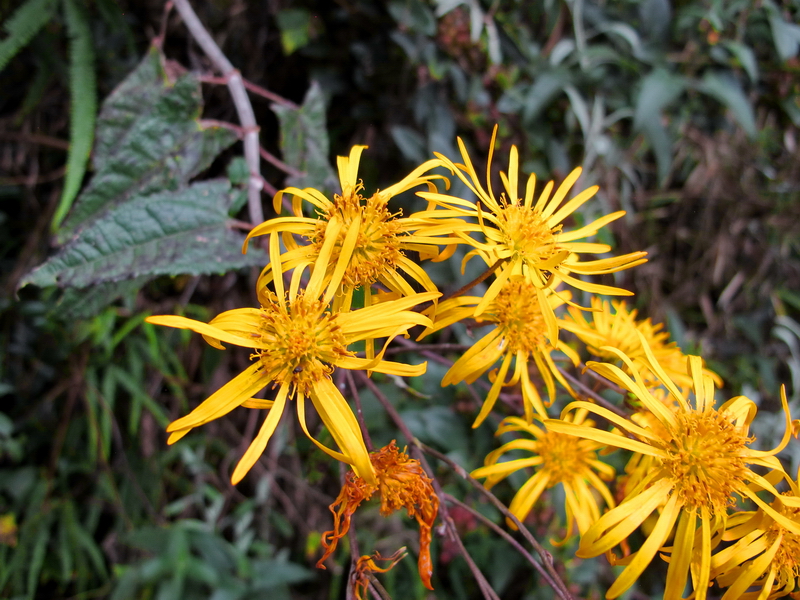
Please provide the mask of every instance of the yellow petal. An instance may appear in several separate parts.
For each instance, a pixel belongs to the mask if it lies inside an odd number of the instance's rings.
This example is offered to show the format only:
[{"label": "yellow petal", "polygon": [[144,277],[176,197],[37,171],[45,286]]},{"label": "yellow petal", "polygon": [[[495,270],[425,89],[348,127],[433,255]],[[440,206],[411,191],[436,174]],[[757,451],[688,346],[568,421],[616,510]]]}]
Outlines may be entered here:
[{"label": "yellow petal", "polygon": [[223,386],[187,415],[171,423],[167,428],[167,432],[173,432],[198,426],[220,417],[226,414],[249,399],[256,393],[265,387],[269,382],[263,375],[260,362],[256,362],[247,369]]},{"label": "yellow petal", "polygon": [[677,493],[667,501],[652,531],[640,548],[635,557],[619,576],[606,594],[606,598],[613,599],[625,592],[638,578],[650,562],[669,535],[681,510]]},{"label": "yellow petal", "polygon": [[377,485],[377,479],[362,437],[359,426],[349,406],[337,388],[330,380],[324,378],[316,382],[311,394],[312,401],[326,427],[352,466],[358,476],[362,477],[368,484]]},{"label": "yellow petal", "polygon": [[231,477],[231,484],[236,485],[252,467],[262,454],[270,438],[278,424],[283,413],[289,390],[289,385],[283,385],[279,390],[272,406],[257,435],[244,454],[238,463]]},{"label": "yellow petal", "polygon": [[265,348],[265,345],[255,338],[246,338],[236,335],[231,334],[224,330],[202,322],[178,316],[168,315],[148,316],[145,321],[152,324],[161,325],[181,329],[188,329],[217,340],[248,348]]}]

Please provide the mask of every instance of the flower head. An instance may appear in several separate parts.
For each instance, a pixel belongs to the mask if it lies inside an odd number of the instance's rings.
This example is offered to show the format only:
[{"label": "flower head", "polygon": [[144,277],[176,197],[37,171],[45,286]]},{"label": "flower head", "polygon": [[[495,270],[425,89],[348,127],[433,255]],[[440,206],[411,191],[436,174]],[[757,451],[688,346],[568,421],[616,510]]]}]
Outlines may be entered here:
[{"label": "flower head", "polygon": [[[670,556],[664,598],[679,598],[685,586],[690,566],[697,600],[705,599],[709,582],[711,552],[725,526],[729,509],[735,504],[736,496],[750,499],[774,518],[800,533],[800,528],[761,499],[753,490],[754,484],[778,497],[778,492],[765,478],[752,470],[753,465],[782,472],[782,467],[774,455],[785,447],[791,434],[791,425],[786,398],[782,396],[787,430],[779,446],[771,451],[758,451],[751,448],[750,424],[756,413],[755,403],[743,396],[734,397],[715,409],[713,380],[702,372],[702,360],[698,357],[690,357],[690,372],[693,382],[694,404],[690,402],[663,370],[642,337],[648,368],[658,376],[677,404],[677,409],[671,409],[651,394],[635,364],[624,353],[606,346],[604,350],[616,353],[633,377],[614,365],[589,362],[589,367],[634,394],[663,426],[662,432],[643,427],[608,410],[583,401],[573,402],[565,408],[562,417],[577,409],[584,409],[602,416],[617,427],[617,431],[608,432],[562,420],[545,421],[548,430],[572,435],[652,457],[647,472],[637,479],[638,483],[617,507],[604,514],[582,537],[578,553],[582,557],[597,556],[618,546],[657,509],[661,511],[653,528],[638,551],[616,563],[627,565],[607,593],[606,598],[615,598],[629,588],[659,551]],[[675,527],[673,547],[663,547]]]},{"label": "flower head", "polygon": [[389,445],[370,455],[376,478],[376,483],[370,483],[353,472],[348,472],[342,490],[330,509],[334,516],[334,529],[323,534],[321,542],[326,551],[317,564],[317,568],[325,568],[323,563],[335,550],[340,539],[348,532],[352,516],[360,504],[378,492],[381,500],[380,514],[385,517],[402,508],[406,508],[409,517],[415,517],[420,527],[420,548],[418,566],[422,582],[429,589],[433,589],[431,585],[432,567],[430,552],[433,524],[438,513],[439,499],[433,488],[431,479],[427,476],[418,460],[409,458],[405,451],[399,451],[393,440]]},{"label": "flower head", "polygon": [[[502,359],[500,369],[491,375],[493,385],[473,426],[478,427],[492,410],[503,386],[521,385],[526,420],[531,421],[534,411],[543,418],[547,417],[546,408],[529,374],[529,364],[532,360],[545,382],[549,397],[548,405],[555,399],[555,379],[569,391],[570,387],[554,363],[551,354],[554,350],[562,351],[577,364],[578,357],[571,348],[559,341],[557,335],[548,335],[548,331],[558,328],[559,324],[552,310],[564,303],[564,298],[537,287],[522,277],[513,277],[497,294],[476,319],[479,323],[492,324],[493,328],[458,359],[443,377],[442,386],[465,381],[470,384]],[[433,327],[425,331],[423,336],[473,315],[475,306],[483,302],[481,297],[459,296],[440,303],[437,309]]]},{"label": "flower head", "polygon": [[[373,303],[371,285],[381,282],[395,297],[413,295],[412,281],[431,293],[437,291],[435,284],[418,264],[405,254],[410,251],[417,251],[422,258],[435,258],[440,254],[439,246],[454,243],[441,235],[448,233],[447,226],[440,223],[428,226],[423,213],[405,218],[387,208],[389,200],[407,190],[425,184],[431,190],[436,191],[435,180],[440,179],[450,184],[444,176],[425,174],[439,165],[439,161],[431,160],[424,163],[399,182],[366,198],[362,196],[363,186],[357,176],[361,153],[367,146],[354,146],[348,157],[338,156],[339,176],[342,192],[330,199],[314,188],[301,189],[290,187],[280,191],[274,197],[275,211],[280,213],[283,196],[291,195],[294,215],[271,219],[255,227],[245,240],[245,250],[250,239],[256,236],[281,233],[286,249],[279,263],[281,273],[293,268],[314,264],[325,240],[333,235],[336,241],[325,278],[334,277],[333,266],[339,263],[340,255],[345,255],[344,270],[340,275],[341,291],[334,299],[334,307],[349,308],[355,288],[362,288],[366,296],[365,307]],[[269,283],[278,267],[271,263],[264,270],[259,287]],[[302,200],[309,202],[317,213],[312,217],[304,217]],[[307,242],[303,245],[297,244],[292,234],[298,235]]]},{"label": "flower head", "polygon": [[[639,335],[640,333],[663,369],[682,390],[690,390],[693,382],[688,370],[687,357],[670,337],[661,324],[653,324],[650,319],[637,319],[638,312],[635,308],[629,311],[624,300],[610,301],[593,297],[591,303],[591,320],[587,319],[584,312],[569,306],[568,316],[561,325],[562,328],[573,333],[585,343],[589,352],[604,361],[617,362],[617,354],[604,348],[614,348],[629,357],[639,368],[646,382],[658,384],[658,377],[648,369],[644,350]],[[722,387],[722,381],[717,374],[707,368],[703,368],[703,374],[712,378],[717,387]]]},{"label": "flower head", "polygon": [[[777,521],[760,507],[757,511],[739,512],[730,518],[722,540],[736,542],[712,556],[711,563],[712,575],[720,586],[728,587],[721,600],[766,598],[770,599],[782,597],[791,594],[795,596],[800,588],[800,533],[787,528],[785,524]],[[791,489],[770,504],[773,510],[800,527],[800,477],[797,482],[789,480]],[[793,500],[794,504],[786,504],[787,500]],[[748,592],[753,586],[758,589]]]},{"label": "flower head", "polygon": [[[489,488],[518,470],[529,467],[536,469],[534,475],[519,489],[508,508],[521,522],[525,519],[544,490],[562,484],[566,497],[567,532],[565,539],[572,535],[573,521],[577,521],[579,533],[584,533],[600,516],[600,507],[594,489],[610,508],[614,505],[612,496],[603,480],[612,480],[615,473],[612,467],[598,460],[596,451],[604,446],[593,441],[565,434],[547,431],[518,417],[508,417],[502,421],[496,435],[512,432],[525,432],[534,438],[519,438],[509,442],[487,455],[484,466],[472,472],[474,478],[486,478],[485,486]],[[577,425],[592,426],[593,422],[586,419],[587,411],[579,410],[565,418]],[[522,458],[499,462],[500,457],[514,450],[530,454]]]},{"label": "flower head", "polygon": [[[621,256],[587,261],[580,261],[580,254],[595,254],[611,251],[609,245],[576,241],[596,234],[600,228],[624,215],[624,211],[613,212],[573,231],[564,231],[565,220],[600,189],[593,186],[581,192],[562,205],[572,187],[581,176],[581,168],[574,169],[551,197],[555,183],[548,182],[534,204],[536,178],[533,173],[528,178],[523,199],[520,182],[519,157],[516,145],[510,148],[508,174],[501,172],[503,190],[498,198],[494,195],[491,184],[491,164],[497,130],[495,126],[490,147],[484,188],[461,139],[457,140],[465,164],[458,164],[439,154],[440,160],[479,198],[477,203],[434,192],[418,192],[420,196],[446,209],[440,215],[450,217],[454,215],[476,219],[477,223],[465,222],[453,232],[474,249],[467,257],[478,255],[489,265],[501,264],[495,280],[474,312],[476,316],[483,312],[512,275],[522,275],[536,287],[556,289],[561,282],[587,292],[612,295],[632,295],[628,290],[587,282],[573,276],[612,273],[644,263],[646,252],[637,252]],[[484,241],[471,238],[468,233],[483,233]]]},{"label": "flower head", "polygon": [[[424,293],[350,312],[332,310],[329,303],[339,281],[329,278],[327,288],[323,290],[324,276],[335,238],[330,238],[325,244],[306,288],[300,291],[298,270],[288,293],[284,291],[282,277],[275,280],[275,291],[259,289],[260,307],[236,309],[224,312],[208,323],[177,316],[149,316],[147,322],[198,332],[213,346],[224,350],[223,342],[252,349],[253,364],[202,403],[188,415],[175,421],[168,426],[170,444],[182,438],[192,429],[220,417],[241,406],[269,411],[257,435],[234,470],[231,481],[237,484],[260,457],[278,423],[288,401],[294,399],[300,424],[306,434],[322,450],[337,459],[350,464],[365,481],[375,483],[375,475],[355,416],[331,378],[334,368],[361,369],[405,376],[419,375],[425,371],[425,364],[414,366],[383,360],[383,352],[372,358],[358,358],[347,346],[359,341],[385,337],[391,340],[416,325],[430,325],[429,319],[410,310],[415,305],[435,298],[439,293]],[[341,452],[326,447],[310,435],[305,419],[305,399],[310,399]],[[260,400],[252,397],[268,385],[277,390],[273,400]],[[277,253],[273,251],[273,265],[278,263]]]}]

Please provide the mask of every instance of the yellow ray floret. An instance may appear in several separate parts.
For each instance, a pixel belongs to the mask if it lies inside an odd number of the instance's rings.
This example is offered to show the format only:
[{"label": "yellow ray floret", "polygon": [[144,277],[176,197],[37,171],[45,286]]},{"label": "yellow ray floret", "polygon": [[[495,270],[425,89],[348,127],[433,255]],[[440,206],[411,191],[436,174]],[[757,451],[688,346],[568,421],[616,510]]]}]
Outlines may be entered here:
[{"label": "yellow ray floret", "polygon": [[[334,299],[334,308],[349,308],[354,290],[363,288],[366,306],[376,301],[372,288],[376,283],[386,287],[397,296],[414,295],[414,284],[429,292],[437,291],[435,284],[419,265],[406,254],[416,251],[424,260],[441,256],[440,246],[455,245],[446,222],[427,223],[424,212],[407,217],[389,209],[388,204],[392,198],[410,189],[423,185],[436,192],[435,180],[441,180],[449,186],[448,178],[428,172],[440,165],[439,160],[430,160],[419,166],[399,182],[366,198],[362,196],[363,186],[358,177],[358,168],[361,155],[366,146],[354,146],[348,157],[338,156],[339,178],[342,191],[331,199],[318,190],[311,188],[302,189],[290,187],[280,191],[274,197],[274,209],[280,214],[283,199],[290,196],[293,216],[271,219],[255,227],[247,237],[244,249],[253,237],[280,234],[286,249],[279,262],[281,272],[314,264],[322,248],[323,240],[331,237],[331,222],[337,219],[341,225],[337,230],[332,259],[325,274],[326,281],[333,277],[332,267],[338,262],[339,253],[347,253],[349,257],[341,277],[341,286]],[[273,262],[264,269],[259,286],[267,285],[273,278]],[[350,252],[344,247],[346,234],[354,230],[354,247]],[[313,216],[303,216],[304,201],[312,206]],[[298,236],[303,243],[298,243],[294,236]]]},{"label": "yellow ray floret", "polygon": [[[623,300],[610,301],[594,297],[591,301],[592,311],[588,319],[585,312],[570,306],[567,315],[562,324],[562,328],[573,333],[584,343],[591,354],[603,360],[611,362],[617,361],[617,356],[602,347],[615,348],[629,357],[640,369],[645,381],[658,385],[658,378],[647,368],[645,352],[639,338],[639,333],[643,336],[658,362],[671,379],[682,390],[688,392],[694,383],[688,369],[687,357],[670,337],[661,324],[653,324],[650,319],[637,319],[638,313],[637,309],[629,309]],[[722,379],[715,373],[704,366],[702,373],[713,379],[715,386],[722,387]]]},{"label": "yellow ray floret", "polygon": [[[604,446],[593,441],[565,434],[551,432],[517,417],[508,417],[502,421],[496,435],[512,432],[521,432],[531,435],[533,439],[526,437],[513,440],[490,453],[485,460],[485,466],[473,471],[471,475],[476,478],[486,478],[485,486],[489,488],[520,469],[533,468],[535,473],[518,491],[508,508],[520,521],[524,521],[543,491],[560,484],[564,487],[566,504],[567,528],[565,540],[573,534],[573,521],[577,522],[578,530],[582,534],[600,518],[601,506],[594,492],[598,493],[608,507],[613,509],[614,501],[604,481],[612,480],[615,475],[614,468],[597,459],[597,451]],[[565,417],[576,425],[592,426],[593,422],[586,419],[588,411],[580,410]],[[520,451],[525,454],[520,458],[499,462],[501,457],[512,451]],[[510,521],[508,526],[515,527]]]},{"label": "yellow ray floret", "polygon": [[[454,232],[462,242],[475,247],[474,256],[479,256],[489,265],[502,263],[497,273],[498,280],[512,275],[521,275],[539,288],[555,288],[561,283],[592,293],[615,295],[631,295],[627,290],[589,282],[573,276],[612,273],[638,265],[646,261],[646,252],[636,252],[617,257],[582,262],[580,255],[608,252],[611,248],[604,244],[576,242],[597,233],[600,228],[624,215],[622,210],[602,217],[576,230],[563,230],[566,219],[596,194],[599,188],[593,185],[567,200],[568,193],[583,171],[579,168],[573,170],[553,194],[554,182],[549,182],[534,203],[536,180],[534,173],[528,177],[523,198],[519,170],[519,157],[516,145],[510,148],[508,175],[501,172],[503,188],[499,198],[494,195],[491,185],[491,165],[497,126],[492,137],[484,187],[460,137],[458,142],[464,164],[456,163],[441,155],[436,156],[477,196],[478,202],[473,202],[432,191],[417,193],[432,204],[444,208],[441,215],[449,218],[456,214],[466,219]],[[499,288],[489,289],[486,301],[490,301]],[[487,307],[483,304],[476,307],[476,316]],[[483,240],[471,237],[471,233],[482,234]],[[429,215],[435,218],[437,213],[433,210]]]},{"label": "yellow ray floret", "polygon": [[[605,514],[582,536],[577,556],[588,557],[608,552],[621,543],[652,514],[659,511],[655,524],[639,550],[616,563],[626,566],[605,596],[615,599],[633,584],[658,552],[669,559],[664,597],[671,600],[680,598],[691,572],[695,600],[706,599],[711,573],[711,553],[725,529],[728,513],[738,497],[749,499],[789,531],[800,534],[800,523],[794,522],[759,497],[752,487],[765,490],[783,502],[787,502],[767,479],[751,469],[755,466],[782,472],[782,467],[775,457],[789,442],[791,423],[785,394],[782,398],[787,430],[778,447],[767,452],[751,449],[750,425],[756,413],[756,405],[744,396],[734,397],[715,409],[713,380],[703,373],[701,358],[690,357],[689,371],[692,377],[693,403],[668,376],[655,358],[643,336],[639,334],[648,369],[657,376],[672,397],[674,409],[652,395],[639,369],[627,355],[608,346],[601,349],[615,354],[625,365],[626,371],[612,364],[590,362],[587,366],[633,394],[660,424],[660,428],[644,427],[585,401],[573,402],[564,409],[563,417],[575,410],[584,409],[604,417],[618,429],[609,432],[560,420],[548,420],[544,423],[550,431],[573,435],[650,457],[652,461],[644,461],[649,471],[637,477],[638,483],[616,507]],[[673,545],[666,548],[665,543],[674,531]]]},{"label": "yellow ray floret", "polygon": [[[475,320],[494,327],[480,339],[448,370],[442,381],[443,386],[464,381],[470,384],[501,360],[499,371],[491,373],[492,387],[472,427],[478,427],[492,410],[504,386],[521,386],[524,409],[527,421],[532,421],[534,412],[543,418],[547,417],[546,408],[530,376],[530,363],[534,362],[548,390],[549,404],[555,399],[555,381],[559,381],[571,394],[571,389],[551,357],[551,353],[556,350],[563,352],[577,365],[578,357],[572,349],[557,340],[558,322],[553,312],[568,296],[558,296],[549,290],[542,290],[521,277],[511,278]],[[421,337],[466,318],[471,318],[477,305],[485,301],[483,297],[461,296],[442,302],[437,308],[434,326],[423,332]],[[554,345],[550,339],[557,339]]]},{"label": "yellow ray floret", "polygon": [[[253,364],[207,399],[189,414],[171,423],[167,430],[171,434],[168,443],[174,443],[193,428],[223,416],[240,406],[270,409],[261,428],[234,470],[232,482],[237,483],[260,457],[276,427],[288,401],[295,401],[299,421],[303,430],[318,447],[338,460],[351,464],[359,476],[374,483],[374,474],[359,426],[347,402],[330,378],[335,368],[360,369],[402,376],[420,375],[425,371],[425,364],[409,365],[383,360],[383,351],[373,357],[359,358],[347,347],[354,342],[378,337],[391,339],[406,332],[415,325],[431,326],[431,320],[410,310],[414,305],[435,299],[439,293],[427,292],[352,312],[335,311],[328,302],[339,283],[338,279],[319,276],[326,272],[326,265],[318,263],[304,291],[294,287],[286,294],[280,277],[275,282],[276,291],[259,290],[260,307],[228,310],[207,324],[179,316],[154,316],[147,319],[150,323],[191,330],[203,335],[207,342],[219,348],[226,343],[253,349]],[[310,400],[340,451],[327,448],[310,435],[306,423],[306,398]],[[258,400],[251,397],[268,385],[276,391],[272,401]],[[320,260],[329,260],[333,241],[328,240],[320,254]],[[335,265],[331,272],[341,273],[342,269]],[[273,261],[280,260],[273,251]]]}]

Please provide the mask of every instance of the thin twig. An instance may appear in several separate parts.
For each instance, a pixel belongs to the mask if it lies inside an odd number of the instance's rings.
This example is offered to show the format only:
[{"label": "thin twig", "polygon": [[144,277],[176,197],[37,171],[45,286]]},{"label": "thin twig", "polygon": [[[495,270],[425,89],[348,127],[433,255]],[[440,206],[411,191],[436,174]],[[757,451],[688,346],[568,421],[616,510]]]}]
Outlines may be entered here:
[{"label": "thin twig", "polygon": [[[538,570],[542,567],[531,554],[515,539],[510,534],[477,510],[447,493],[443,497],[447,501],[460,507],[469,512],[508,542],[527,560]],[[544,572],[543,576],[548,584],[552,585],[547,574]]]},{"label": "thin twig", "polygon": [[388,592],[373,573],[370,571],[366,571],[366,575],[369,580],[370,586],[374,594],[380,598],[380,600],[392,600]]},{"label": "thin twig", "polygon": [[253,93],[273,101],[274,102],[296,110],[300,108],[300,106],[289,100],[281,96],[243,78],[243,82],[246,88]]},{"label": "thin twig", "polygon": [[528,542],[539,555],[542,561],[542,567],[546,570],[549,578],[542,570],[538,570],[548,581],[558,595],[564,600],[571,600],[572,596],[554,568],[552,555],[546,551],[530,532],[509,509],[479,482],[468,474],[465,469],[443,454],[414,438],[413,442],[419,449],[445,463],[482,495],[506,517],[511,520]]},{"label": "thin twig", "polygon": [[[560,367],[556,366],[558,370],[570,384],[574,388],[581,393],[591,399],[597,404],[609,410],[622,417],[626,418],[630,415],[607,400]],[[609,384],[613,385],[612,382],[608,381]]]},{"label": "thin twig", "polygon": [[[297,104],[279,95],[253,83],[242,77],[243,84],[247,90],[257,95],[268,99],[276,103],[296,110],[300,108]],[[226,85],[228,81],[223,77],[217,77],[205,74],[198,77],[202,82],[211,84]]]},{"label": "thin twig", "polygon": [[372,452],[374,448],[364,419],[360,397],[352,372],[349,370],[344,370],[346,381],[353,398],[356,408],[356,416],[368,451]]},{"label": "thin twig", "polygon": [[175,6],[190,33],[214,65],[222,74],[226,81],[240,121],[245,133],[243,141],[245,158],[250,172],[248,191],[248,208],[250,219],[255,225],[264,221],[264,217],[260,193],[263,188],[263,179],[260,174],[259,133],[252,106],[240,73],[227,58],[202,24],[188,0],[172,0]]},{"label": "thin twig", "polygon": [[388,348],[385,352],[386,355],[390,355],[402,353],[415,352],[421,352],[425,351],[430,352],[435,352],[454,351],[463,352],[471,348],[471,346],[462,344],[450,343],[428,344],[416,344],[410,341],[407,345],[405,344],[401,347],[394,347]]},{"label": "thin twig", "polygon": [[300,177],[306,174],[287,164],[279,159],[262,147],[260,149],[260,154],[262,158],[274,166],[288,174],[295,177]]},{"label": "thin twig", "polygon": [[502,259],[497,261],[486,271],[464,286],[460,288],[446,297],[440,300],[439,302],[460,296],[486,279],[493,273],[503,264],[504,260]]},{"label": "thin twig", "polygon": [[604,377],[589,368],[583,363],[579,363],[578,368],[584,373],[588,375],[608,388],[624,397],[628,394],[628,392]]},{"label": "thin twig", "polygon": [[12,132],[0,131],[0,140],[7,140],[46,146],[66,151],[69,149],[69,141],[41,134],[28,133],[22,132]]}]

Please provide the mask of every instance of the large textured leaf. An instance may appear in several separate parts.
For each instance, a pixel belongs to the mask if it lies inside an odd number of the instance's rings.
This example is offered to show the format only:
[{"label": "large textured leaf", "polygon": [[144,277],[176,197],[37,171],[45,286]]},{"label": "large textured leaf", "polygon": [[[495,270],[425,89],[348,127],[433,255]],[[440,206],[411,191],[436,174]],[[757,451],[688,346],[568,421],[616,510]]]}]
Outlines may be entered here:
[{"label": "large textured leaf", "polygon": [[241,250],[243,236],[227,228],[227,210],[235,195],[227,181],[207,181],[176,191],[168,190],[137,198],[108,212],[84,229],[56,255],[25,277],[20,285],[34,284],[40,286],[82,287],[148,275],[165,275],[218,273],[245,266],[266,264],[268,258],[255,247],[243,256]]},{"label": "large textured leaf", "polygon": [[301,174],[288,177],[286,183],[299,188],[312,187],[320,189],[333,189],[336,185],[336,177],[328,159],[329,145],[325,115],[325,105],[321,90],[317,83],[313,82],[306,95],[302,106],[296,109],[274,103],[271,108],[278,116],[281,134],[280,143],[284,161],[289,165],[297,169]]},{"label": "large textured leaf", "polygon": [[95,220],[134,197],[167,190],[178,190],[188,185],[188,181],[210,165],[219,152],[234,142],[236,138],[232,132],[223,128],[202,126],[198,119],[202,106],[200,84],[192,75],[182,75],[173,84],[168,80],[157,51],[151,51],[141,64],[105,102],[98,121],[97,146],[95,153],[96,174],[76,202],[59,235],[59,241],[64,241]]}]

